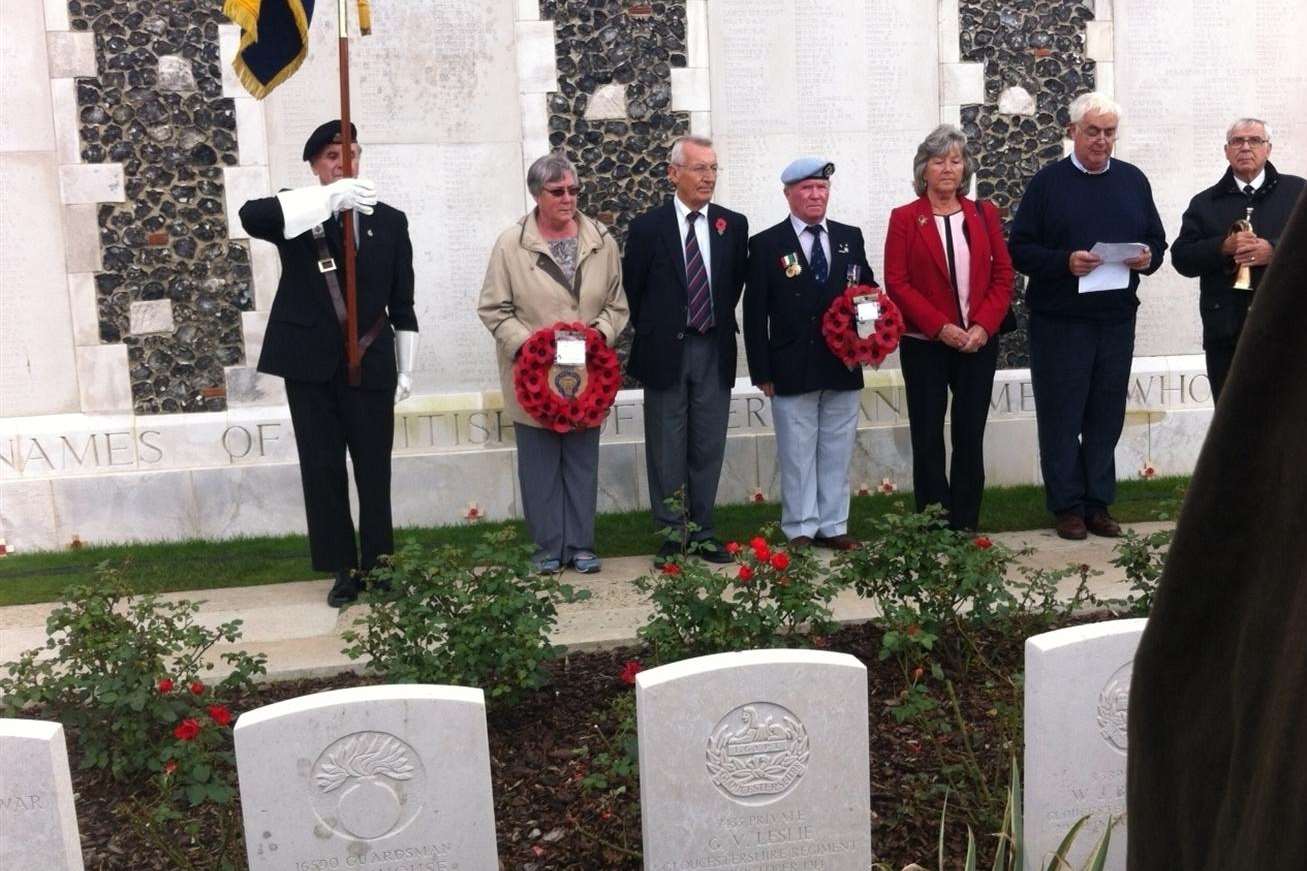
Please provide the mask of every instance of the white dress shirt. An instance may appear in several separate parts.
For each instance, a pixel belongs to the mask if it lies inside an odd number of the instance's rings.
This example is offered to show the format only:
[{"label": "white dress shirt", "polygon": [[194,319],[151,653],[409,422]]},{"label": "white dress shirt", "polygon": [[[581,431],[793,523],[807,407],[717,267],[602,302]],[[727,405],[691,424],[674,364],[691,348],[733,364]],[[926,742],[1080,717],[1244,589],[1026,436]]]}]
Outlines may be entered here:
[{"label": "white dress shirt", "polygon": [[[792,226],[799,240],[804,257],[810,264],[814,235],[806,230],[810,225],[792,214],[791,219]],[[823,251],[829,269],[832,263],[830,237],[825,218],[818,223],[823,231],[820,236]]]},{"label": "white dress shirt", "polygon": [[690,228],[688,216],[692,211],[698,211],[701,216],[694,221],[695,236],[702,257],[710,289],[712,285],[711,258],[710,248],[711,244],[711,236],[708,217],[708,204],[697,210],[692,209],[684,204],[678,197],[674,196],[673,201],[678,220],[678,235],[681,242],[683,259],[686,257],[685,240]]},{"label": "white dress shirt", "polygon": [[1235,180],[1240,190],[1243,191],[1245,187],[1251,185],[1254,191],[1259,190],[1265,181],[1265,169],[1263,168],[1251,181],[1245,182],[1235,175]]},{"label": "white dress shirt", "polygon": [[1091,171],[1081,163],[1075,155],[1073,150],[1069,156],[1074,166],[1083,173],[1091,175],[1103,174],[1110,169],[1111,160],[1110,156],[1101,170]]}]

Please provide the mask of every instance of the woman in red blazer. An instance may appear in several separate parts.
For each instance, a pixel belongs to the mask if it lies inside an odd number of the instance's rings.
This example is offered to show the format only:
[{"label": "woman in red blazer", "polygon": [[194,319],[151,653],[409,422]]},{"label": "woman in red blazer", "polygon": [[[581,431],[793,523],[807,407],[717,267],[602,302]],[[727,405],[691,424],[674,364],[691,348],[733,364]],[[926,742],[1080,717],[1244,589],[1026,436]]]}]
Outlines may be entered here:
[{"label": "woman in red blazer", "polygon": [[[997,359],[997,334],[1010,304],[1014,273],[995,207],[987,201],[976,202],[963,197],[976,167],[963,134],[953,126],[940,125],[919,145],[914,161],[914,186],[919,198],[892,211],[887,235],[884,265],[885,289],[903,313],[908,328],[899,348],[908,406],[913,458],[914,493],[918,511],[931,503],[944,506],[951,529],[973,530],[977,527],[984,482],[983,439]],[[943,427],[952,391],[951,438],[953,451],[950,473],[946,478]]]}]

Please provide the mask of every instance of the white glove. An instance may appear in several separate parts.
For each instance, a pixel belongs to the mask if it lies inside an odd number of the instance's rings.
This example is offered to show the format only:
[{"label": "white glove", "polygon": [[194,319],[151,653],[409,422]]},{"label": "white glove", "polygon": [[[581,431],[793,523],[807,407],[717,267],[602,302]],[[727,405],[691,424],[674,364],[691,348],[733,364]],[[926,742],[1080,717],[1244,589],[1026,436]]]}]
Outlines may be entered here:
[{"label": "white glove", "polygon": [[330,184],[304,187],[280,192],[277,196],[282,209],[284,222],[283,235],[286,239],[294,238],[326,220],[333,214],[345,209],[355,209],[366,214],[371,214],[377,201],[376,190],[372,182],[364,179],[344,178]]},{"label": "white glove", "polygon": [[397,385],[394,400],[397,405],[411,395],[412,383],[412,373],[418,345],[418,332],[409,330],[396,330]]}]

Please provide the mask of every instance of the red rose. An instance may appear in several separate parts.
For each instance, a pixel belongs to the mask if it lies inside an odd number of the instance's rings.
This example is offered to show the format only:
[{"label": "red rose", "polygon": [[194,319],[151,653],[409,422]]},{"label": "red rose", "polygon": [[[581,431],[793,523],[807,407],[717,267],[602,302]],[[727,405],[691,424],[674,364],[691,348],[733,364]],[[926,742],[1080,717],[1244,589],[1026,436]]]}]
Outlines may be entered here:
[{"label": "red rose", "polygon": [[226,726],[230,724],[232,720],[232,715],[229,709],[223,705],[212,705],[208,707],[208,713],[211,720],[219,726]]},{"label": "red rose", "polygon": [[206,688],[204,682],[197,680],[189,684],[189,691],[194,695],[198,696],[203,694]]},{"label": "red rose", "polygon": [[737,576],[739,581],[746,584],[751,581],[754,575],[753,569],[746,565],[741,565],[738,571]]},{"label": "red rose", "polygon": [[779,571],[783,571],[788,568],[790,562],[790,558],[788,554],[784,552],[778,552],[771,556],[770,562],[773,568]]},{"label": "red rose", "polygon": [[987,536],[977,536],[973,541],[974,546],[980,549],[985,550],[992,547],[992,542]]},{"label": "red rose", "polygon": [[681,567],[677,564],[672,562],[668,562],[663,564],[661,571],[664,575],[673,576],[681,575]]},{"label": "red rose", "polygon": [[163,773],[167,776],[174,774],[177,768],[177,762],[174,760],[168,760],[163,767]]},{"label": "red rose", "polygon": [[725,219],[719,216],[716,221],[714,226],[718,234],[723,235],[727,227],[727,223]]},{"label": "red rose", "polygon": [[636,674],[643,670],[641,664],[636,660],[630,660],[625,663],[619,676],[622,681],[629,685],[634,685],[636,681]]},{"label": "red rose", "polygon": [[750,540],[749,545],[751,548],[756,549],[763,548],[767,546],[766,540],[760,536],[756,536]]},{"label": "red rose", "polygon": [[735,541],[730,541],[725,545],[725,549],[728,554],[733,556],[739,553],[741,549],[741,545]]},{"label": "red rose", "polygon": [[772,555],[769,547],[765,543],[760,547],[753,547],[753,553],[755,558],[758,562],[763,563],[768,561]]},{"label": "red rose", "polygon": [[172,680],[168,678],[162,678],[156,684],[158,692],[165,694],[172,693],[174,686],[174,684]]},{"label": "red rose", "polygon": [[173,730],[174,737],[182,741],[189,741],[193,740],[198,736],[201,727],[198,721],[192,718],[185,718]]}]

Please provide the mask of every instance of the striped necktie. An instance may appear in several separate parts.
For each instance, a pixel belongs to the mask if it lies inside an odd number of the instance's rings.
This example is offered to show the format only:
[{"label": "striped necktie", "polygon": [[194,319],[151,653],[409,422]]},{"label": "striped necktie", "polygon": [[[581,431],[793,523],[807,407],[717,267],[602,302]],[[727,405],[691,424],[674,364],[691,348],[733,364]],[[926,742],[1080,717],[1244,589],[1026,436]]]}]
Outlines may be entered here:
[{"label": "striped necktie", "polygon": [[714,325],[708,274],[697,239],[695,228],[696,220],[702,216],[695,210],[687,215],[689,229],[685,238],[685,253],[688,296],[688,326],[697,332],[704,333]]}]

